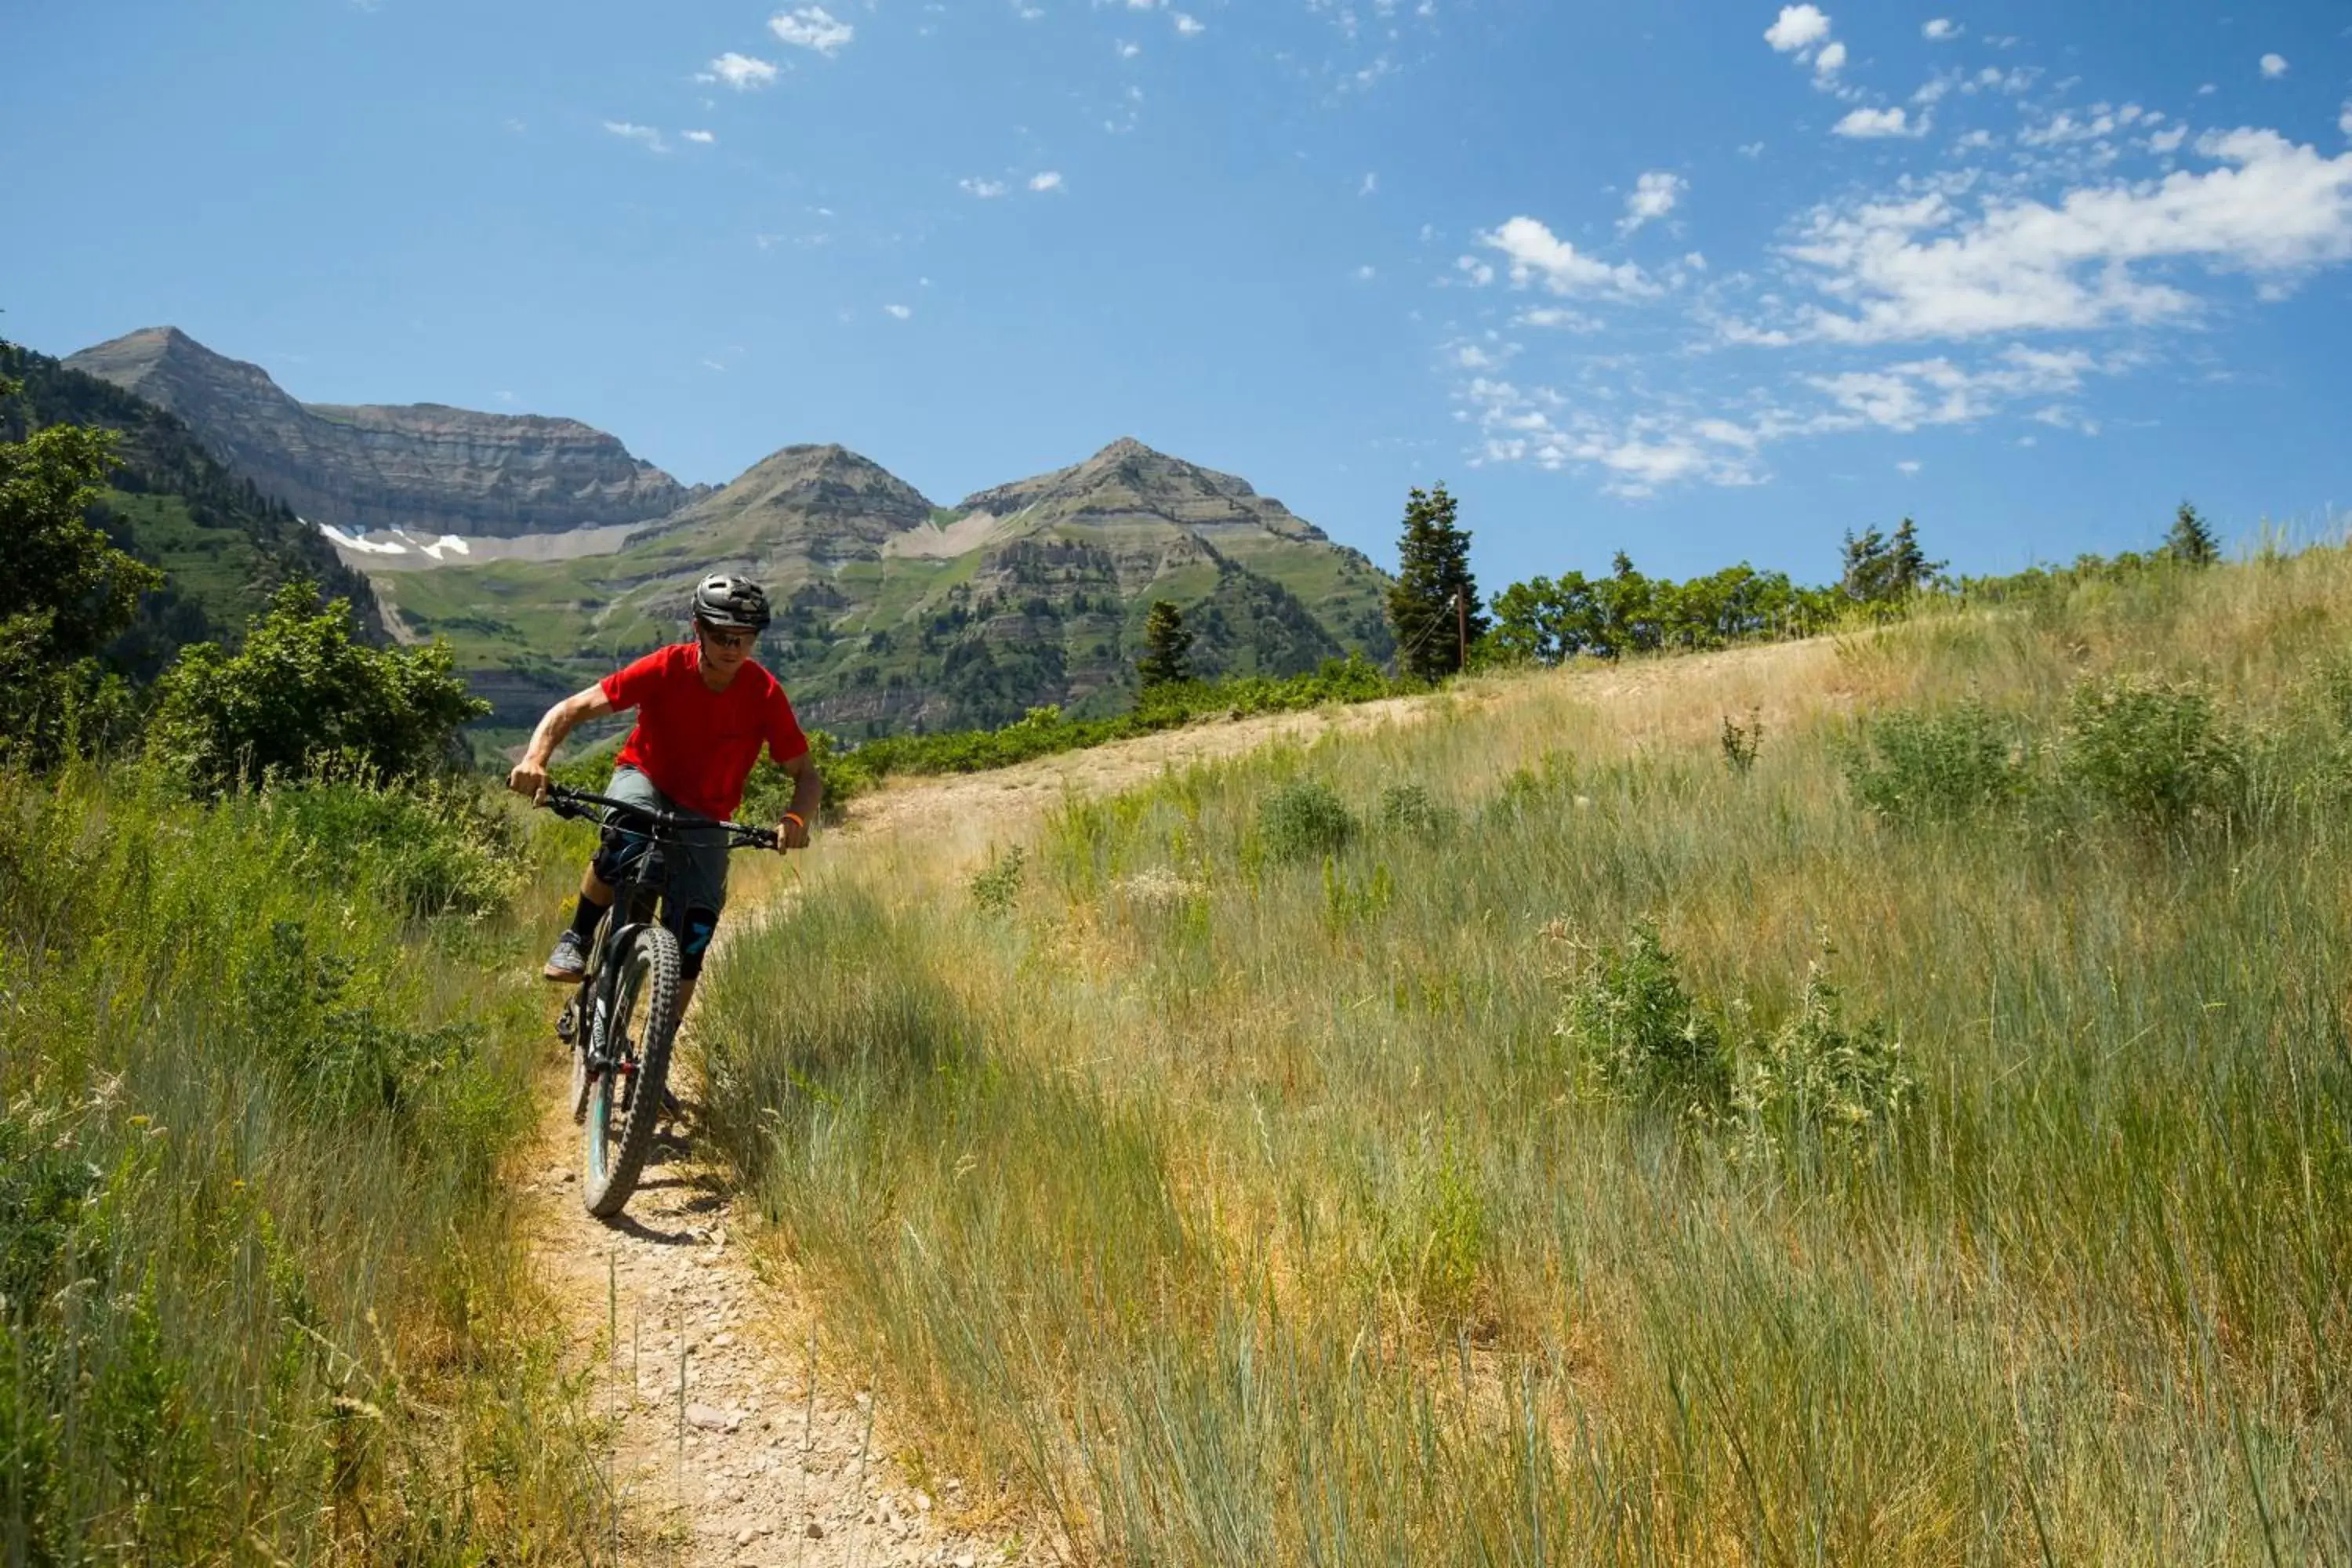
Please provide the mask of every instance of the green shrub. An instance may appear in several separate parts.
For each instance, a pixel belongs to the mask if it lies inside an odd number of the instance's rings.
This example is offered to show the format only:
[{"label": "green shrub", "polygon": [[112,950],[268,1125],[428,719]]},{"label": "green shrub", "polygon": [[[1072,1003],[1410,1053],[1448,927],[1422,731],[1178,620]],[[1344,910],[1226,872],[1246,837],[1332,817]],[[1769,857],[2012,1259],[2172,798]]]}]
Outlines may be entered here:
[{"label": "green shrub", "polygon": [[1259,833],[1268,853],[1280,861],[1297,861],[1339,851],[1355,836],[1359,825],[1343,802],[1328,786],[1313,780],[1297,780],[1281,787],[1261,804],[1258,817]]},{"label": "green shrub", "polygon": [[1000,914],[1010,910],[1017,900],[1024,880],[1026,853],[1023,847],[1014,845],[1001,856],[992,858],[989,865],[972,877],[969,885],[971,897],[984,911]]},{"label": "green shrub", "polygon": [[1748,1152],[1781,1153],[1822,1146],[1849,1149],[1866,1146],[1893,1123],[1913,1097],[1914,1083],[1906,1070],[1901,1043],[1886,1020],[1874,1017],[1855,1027],[1846,1025],[1840,994],[1817,963],[1811,970],[1799,1010],[1774,1035],[1744,1054],[1736,1097],[1741,1143]]},{"label": "green shrub", "polygon": [[1971,701],[1938,712],[1895,711],[1873,721],[1845,759],[1846,777],[1854,795],[1867,809],[1887,821],[1906,825],[1965,818],[2020,799],[2031,780],[2031,751],[2015,733],[2013,722]]},{"label": "green shrub", "polygon": [[328,884],[347,889],[369,879],[415,914],[484,916],[505,907],[522,873],[523,837],[514,814],[502,810],[475,783],[454,779],[371,787],[346,781],[318,780],[271,789],[265,797],[268,808],[284,816],[312,851],[306,858]]},{"label": "green shrub", "polygon": [[1582,949],[1582,962],[1572,976],[1557,1032],[1573,1049],[1581,1087],[1592,1098],[1624,1100],[1712,1117],[1727,1102],[1732,1062],[1720,1025],[1698,1006],[1681,982],[1675,959],[1664,946],[1654,921],[1636,921],[1622,946],[1602,945]]},{"label": "green shrub", "polygon": [[379,650],[353,641],[348,605],[340,600],[321,605],[316,585],[300,580],[280,587],[268,614],[254,618],[243,647],[233,657],[209,642],[188,645],[159,684],[160,705],[150,732],[150,751],[209,791],[224,788],[237,779],[332,773],[384,781],[429,776],[447,771],[461,753],[458,731],[490,707],[469,694],[446,644]]},{"label": "green shrub", "polygon": [[1736,774],[1744,776],[1752,770],[1759,750],[1762,732],[1760,711],[1751,710],[1748,724],[1738,724],[1727,715],[1724,716],[1719,737],[1719,744],[1727,768]]},{"label": "green shrub", "polygon": [[1437,804],[1421,784],[1410,783],[1387,786],[1381,796],[1377,820],[1384,830],[1424,837],[1440,836],[1454,826],[1454,812]]},{"label": "green shrub", "polygon": [[2127,677],[2084,680],[2072,693],[2060,750],[2062,777],[2090,801],[2153,828],[2174,829],[2201,816],[2228,813],[2238,802],[2246,772],[2242,744],[2219,718],[2209,695],[2193,686]]}]

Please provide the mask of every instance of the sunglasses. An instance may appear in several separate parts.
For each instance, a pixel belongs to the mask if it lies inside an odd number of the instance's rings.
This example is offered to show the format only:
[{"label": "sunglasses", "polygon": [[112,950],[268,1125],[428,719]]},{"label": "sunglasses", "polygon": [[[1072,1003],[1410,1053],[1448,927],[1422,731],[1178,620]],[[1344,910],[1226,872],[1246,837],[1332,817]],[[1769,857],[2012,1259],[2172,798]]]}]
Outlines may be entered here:
[{"label": "sunglasses", "polygon": [[729,650],[749,650],[756,645],[758,633],[751,630],[723,631],[707,627],[699,627],[700,635],[711,643]]}]

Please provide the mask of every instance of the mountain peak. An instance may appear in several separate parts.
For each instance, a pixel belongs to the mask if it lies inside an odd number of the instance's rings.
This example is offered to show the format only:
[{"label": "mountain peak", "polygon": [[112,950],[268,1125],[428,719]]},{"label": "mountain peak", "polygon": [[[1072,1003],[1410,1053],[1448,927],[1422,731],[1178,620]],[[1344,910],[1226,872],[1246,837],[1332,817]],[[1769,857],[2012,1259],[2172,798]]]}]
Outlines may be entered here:
[{"label": "mountain peak", "polygon": [[616,438],[574,421],[467,411],[441,405],[304,405],[287,394],[259,365],[223,356],[174,326],[142,328],[68,356],[66,367],[104,379],[179,416],[216,458],[310,521],[356,533],[383,528],[465,535],[510,535],[646,521],[673,510],[691,494],[667,474],[633,457]]}]

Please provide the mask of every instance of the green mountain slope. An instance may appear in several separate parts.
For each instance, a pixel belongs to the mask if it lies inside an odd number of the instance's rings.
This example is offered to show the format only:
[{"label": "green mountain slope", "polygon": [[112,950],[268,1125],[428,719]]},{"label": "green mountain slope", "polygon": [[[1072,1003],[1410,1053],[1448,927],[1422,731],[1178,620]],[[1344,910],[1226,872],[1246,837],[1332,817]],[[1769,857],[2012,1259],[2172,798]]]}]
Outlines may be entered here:
[{"label": "green mountain slope", "polygon": [[283,506],[213,459],[181,419],[132,394],[42,355],[0,342],[0,371],[24,383],[21,394],[0,404],[0,438],[17,439],[31,430],[65,423],[102,426],[120,432],[116,451],[122,461],[91,518],[124,550],[165,570],[166,584],[142,602],[141,617],[110,653],[118,663],[142,678],[156,673],[184,642],[208,640],[234,644],[278,584],[296,577],[315,579],[328,595],[350,599],[366,637],[386,641],[385,629],[367,579],[343,563],[328,542]]},{"label": "green mountain slope", "polygon": [[1240,481],[1122,439],[1079,465],[977,494],[942,510],[869,460],[836,446],[789,447],[630,539],[618,552],[562,561],[445,564],[376,577],[406,635],[446,635],[501,726],[527,724],[547,701],[679,632],[687,590],[708,571],[742,571],[768,584],[780,611],[761,650],[812,721],[853,735],[1000,723],[1045,703],[1089,712],[1120,706],[1132,690],[1144,617],[1155,598],[1173,600],[1196,627],[1195,660],[1202,673],[1295,673],[1352,650],[1384,658],[1391,647],[1381,606],[1385,578],[1364,559]]}]

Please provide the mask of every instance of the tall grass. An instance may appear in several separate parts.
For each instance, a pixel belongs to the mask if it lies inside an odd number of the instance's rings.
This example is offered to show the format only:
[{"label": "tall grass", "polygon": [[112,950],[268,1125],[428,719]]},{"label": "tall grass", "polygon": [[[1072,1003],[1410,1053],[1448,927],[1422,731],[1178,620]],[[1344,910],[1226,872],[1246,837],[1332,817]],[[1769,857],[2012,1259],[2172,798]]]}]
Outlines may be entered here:
[{"label": "tall grass", "polygon": [[[908,861],[844,872],[730,953],[708,989],[713,1126],[851,1341],[923,1415],[947,1462],[1013,1469],[1081,1556],[1172,1562],[2300,1562],[2352,1558],[2352,1064],[2347,670],[2352,560],[2326,550],[2211,572],[2152,574],[1677,677],[1659,665],[1606,707],[1564,675],[1491,685],[1423,722],[1173,775],[1127,797],[1067,806],[1040,835],[1017,896],[978,901],[954,873]],[[1766,712],[1761,746],[1727,766],[1720,721]],[[1298,832],[1307,798],[1348,834]]]},{"label": "tall grass", "polygon": [[520,865],[476,838],[433,832],[416,812],[451,810],[331,785],[247,795],[206,807],[142,772],[80,769],[45,782],[0,775],[0,1563],[578,1561],[599,1517],[583,1437],[562,1428],[568,1401],[550,1327],[526,1277],[500,1163],[526,1128],[539,1019],[516,963],[519,936],[498,914]]}]

